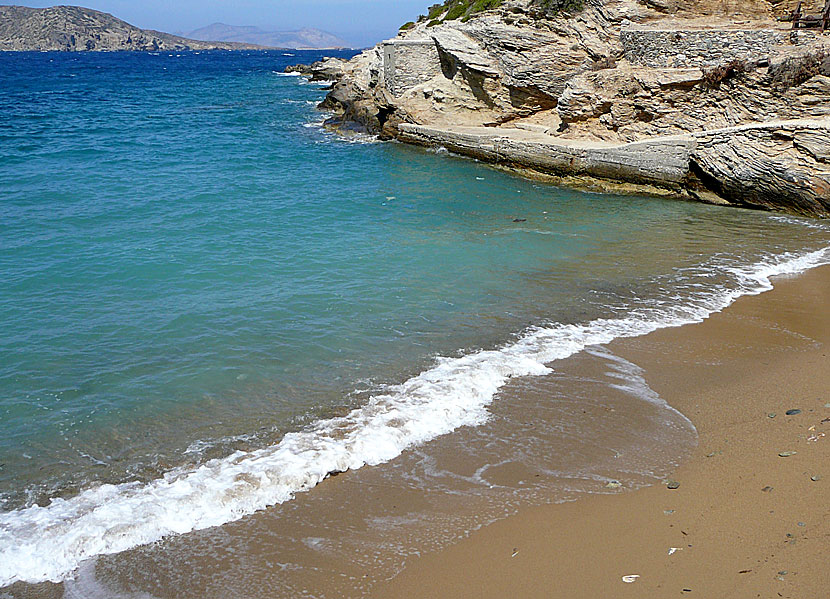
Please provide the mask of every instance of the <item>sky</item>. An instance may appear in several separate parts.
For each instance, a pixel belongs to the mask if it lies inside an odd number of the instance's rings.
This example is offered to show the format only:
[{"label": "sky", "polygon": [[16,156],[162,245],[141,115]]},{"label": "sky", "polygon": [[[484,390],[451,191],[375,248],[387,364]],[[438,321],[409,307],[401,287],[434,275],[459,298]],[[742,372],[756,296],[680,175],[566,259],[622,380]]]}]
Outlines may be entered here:
[{"label": "sky", "polygon": [[45,7],[57,4],[75,4],[109,13],[138,27],[182,34],[218,22],[234,25],[254,25],[266,30],[283,31],[310,27],[330,32],[360,47],[372,45],[396,34],[401,25],[416,18],[438,0],[72,0],[30,1],[13,0],[6,3],[36,7]]}]

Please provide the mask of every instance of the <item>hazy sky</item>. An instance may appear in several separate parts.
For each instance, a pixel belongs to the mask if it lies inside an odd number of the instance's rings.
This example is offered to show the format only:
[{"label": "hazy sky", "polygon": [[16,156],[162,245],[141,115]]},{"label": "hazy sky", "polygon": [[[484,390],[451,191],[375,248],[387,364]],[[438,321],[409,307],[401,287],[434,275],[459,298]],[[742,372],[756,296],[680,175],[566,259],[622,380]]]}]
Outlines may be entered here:
[{"label": "hazy sky", "polygon": [[216,22],[238,25],[254,25],[269,30],[289,30],[311,27],[331,32],[356,45],[367,46],[394,35],[399,26],[425,12],[428,6],[438,0],[78,0],[26,1],[14,0],[3,3],[42,7],[58,4],[76,4],[110,13],[137,26],[175,33],[185,33]]}]

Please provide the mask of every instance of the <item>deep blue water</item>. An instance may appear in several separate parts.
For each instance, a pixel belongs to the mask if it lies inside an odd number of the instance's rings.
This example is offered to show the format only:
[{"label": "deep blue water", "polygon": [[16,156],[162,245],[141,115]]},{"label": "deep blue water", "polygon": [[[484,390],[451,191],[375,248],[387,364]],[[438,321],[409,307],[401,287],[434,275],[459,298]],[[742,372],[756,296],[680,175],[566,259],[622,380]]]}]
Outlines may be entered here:
[{"label": "deep blue water", "polygon": [[828,229],[801,220],[677,201],[581,193],[523,180],[472,161],[395,144],[341,139],[319,127],[322,86],[279,74],[287,64],[314,61],[319,52],[180,53],[176,54],[0,54],[0,501],[6,512],[59,496],[69,498],[102,482],[151,481],[170,469],[195,467],[210,458],[267,447],[321,419],[342,415],[434,366],[439,356],[458,357],[509,345],[536,327],[627,317],[664,319],[692,304],[700,307],[714,295],[752,289],[735,271],[819,251],[830,245]]}]

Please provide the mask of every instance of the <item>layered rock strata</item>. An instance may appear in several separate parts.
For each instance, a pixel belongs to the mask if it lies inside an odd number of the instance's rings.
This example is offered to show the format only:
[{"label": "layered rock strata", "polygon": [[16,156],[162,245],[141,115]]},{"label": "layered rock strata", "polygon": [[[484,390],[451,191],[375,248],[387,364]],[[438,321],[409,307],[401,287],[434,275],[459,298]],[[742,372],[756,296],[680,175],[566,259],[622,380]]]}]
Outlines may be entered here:
[{"label": "layered rock strata", "polygon": [[806,216],[821,217],[830,214],[830,120],[797,120],[755,124],[675,136],[657,136],[636,142],[618,144],[557,138],[538,130],[476,127],[434,128],[422,125],[400,124],[398,137],[405,142],[436,147],[502,165],[524,168],[565,177],[565,182],[575,182],[574,177],[583,177],[583,183],[603,187],[594,180],[622,181],[634,185],[630,191],[647,191],[650,186],[673,192],[677,195],[712,203],[790,212]]},{"label": "layered rock strata", "polygon": [[646,186],[709,201],[820,216],[830,216],[826,155],[815,148],[830,144],[830,36],[811,31],[793,32],[772,17],[785,13],[780,4],[735,0],[725,13],[721,5],[704,1],[589,0],[580,11],[551,13],[535,0],[508,0],[501,8],[476,15],[466,21],[446,21],[434,27],[424,22],[349,61],[316,64],[309,73],[337,81],[323,105],[336,114],[328,123],[333,127],[354,128],[407,142],[439,146],[487,160],[567,177],[570,184],[583,177]]}]

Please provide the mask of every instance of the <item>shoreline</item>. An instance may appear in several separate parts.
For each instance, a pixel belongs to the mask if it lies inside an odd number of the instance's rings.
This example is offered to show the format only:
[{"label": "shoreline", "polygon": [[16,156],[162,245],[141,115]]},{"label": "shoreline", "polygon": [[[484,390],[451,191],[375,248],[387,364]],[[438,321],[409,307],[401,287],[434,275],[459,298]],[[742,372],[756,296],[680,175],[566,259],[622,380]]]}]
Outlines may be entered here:
[{"label": "shoreline", "polygon": [[[574,502],[529,508],[480,530],[447,549],[412,560],[399,575],[374,590],[377,597],[601,597],[662,597],[672,594],[709,597],[817,597],[827,590],[826,544],[830,534],[830,513],[826,501],[830,447],[830,421],[830,395],[826,390],[830,384],[830,317],[824,313],[824,302],[830,295],[830,266],[820,266],[797,276],[778,277],[774,290],[757,296],[746,296],[702,323],[657,331],[641,338],[616,340],[608,348],[644,368],[647,381],[664,399],[691,419],[699,432],[699,446],[671,477],[681,485],[672,491],[663,483],[631,492],[584,497]],[[639,575],[631,584],[622,581],[626,575]],[[791,409],[802,410],[798,415],[785,415]]]},{"label": "shoreline", "polygon": [[812,193],[800,183],[793,184],[790,175],[782,175],[776,161],[746,161],[740,174],[721,167],[735,155],[772,155],[770,148],[782,139],[792,139],[795,147],[814,136],[825,136],[830,130],[830,121],[823,119],[803,119],[748,124],[681,135],[650,136],[627,144],[559,138],[543,128],[539,130],[502,127],[439,127],[404,123],[399,126],[398,140],[410,144],[444,149],[498,166],[505,165],[549,174],[577,188],[600,185],[653,195],[670,195],[713,204],[764,209],[820,218],[827,215],[821,195]]}]

